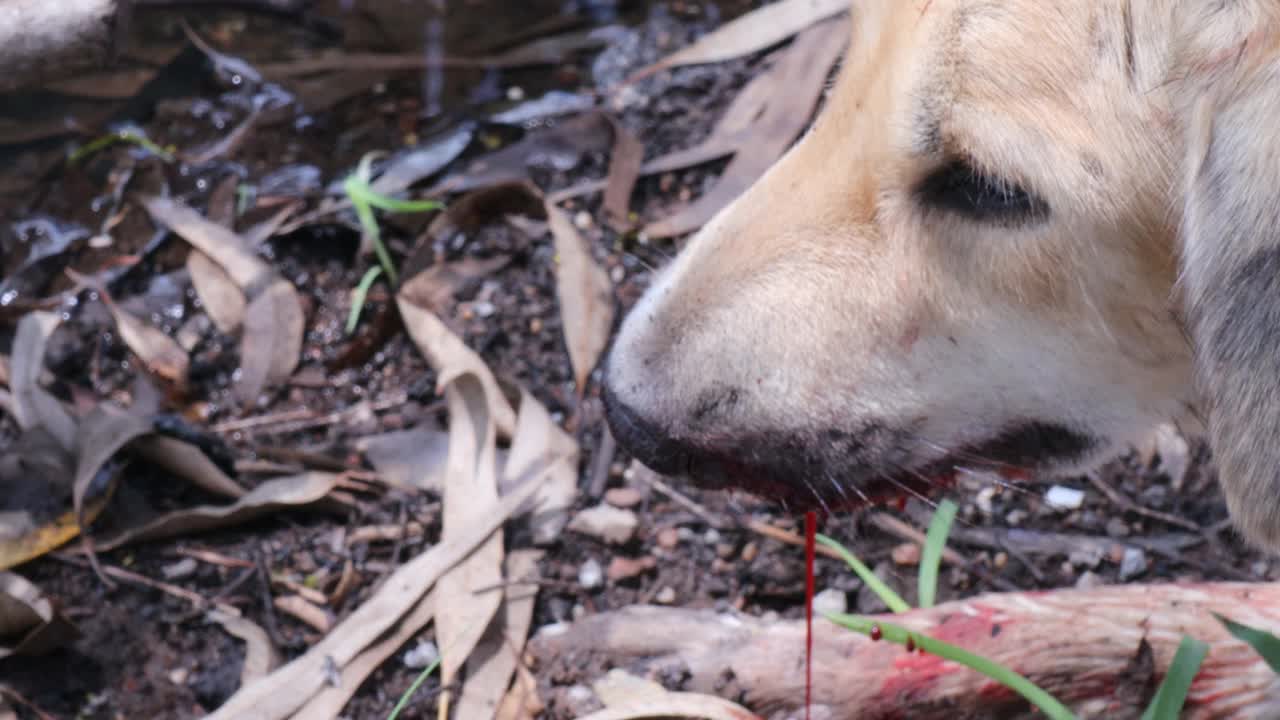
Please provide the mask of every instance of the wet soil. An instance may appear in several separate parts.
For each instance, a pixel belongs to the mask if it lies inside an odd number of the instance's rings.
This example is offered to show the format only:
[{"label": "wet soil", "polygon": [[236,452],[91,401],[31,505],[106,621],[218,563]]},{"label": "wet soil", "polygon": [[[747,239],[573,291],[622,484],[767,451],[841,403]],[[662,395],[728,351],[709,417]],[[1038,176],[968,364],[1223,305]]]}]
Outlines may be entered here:
[{"label": "wet soil", "polygon": [[[207,326],[184,271],[181,243],[160,242],[140,212],[124,213],[108,248],[87,241],[123,206],[110,194],[121,173],[132,173],[131,189],[162,188],[203,209],[228,177],[281,201],[312,195],[353,168],[366,151],[400,149],[511,106],[517,95],[598,90],[756,3],[528,3],[540,11],[520,16],[511,2],[461,3],[446,25],[451,53],[488,51],[552,18],[579,17],[583,23],[618,23],[620,35],[605,48],[556,67],[501,72],[450,71],[429,94],[415,72],[387,77],[323,111],[259,126],[229,160],[177,167],[139,160],[137,148],[114,147],[75,167],[64,164],[66,138],[4,146],[0,177],[0,222],[7,278],[25,247],[82,228],[60,262],[93,273],[122,256],[142,254],[145,260],[114,283],[113,293],[172,334],[194,326],[192,389],[181,410],[191,424],[213,430],[240,459],[277,459],[281,447],[360,465],[353,441],[369,434],[444,421],[429,367],[401,332],[349,367],[336,369],[351,353],[343,330],[349,294],[367,265],[355,257],[359,233],[347,223],[313,224],[272,240],[264,251],[303,295],[308,327],[301,368],[292,382],[245,411],[231,401],[230,386],[238,361],[235,341]],[[58,601],[83,634],[73,647],[46,657],[0,660],[0,678],[42,711],[56,718],[189,718],[212,711],[237,688],[244,646],[172,595],[123,582],[108,588],[76,554],[40,558],[17,569]],[[717,529],[679,502],[631,481],[621,452],[608,463],[608,487],[641,489],[637,537],[622,548],[570,532],[547,550],[534,627],[651,601],[800,618],[804,589],[803,550],[733,524]],[[101,560],[234,605],[267,630],[287,658],[318,640],[318,631],[274,609],[265,575],[332,577],[351,559],[364,582],[333,611],[340,617],[360,604],[375,583],[399,562],[423,550],[440,531],[434,499],[390,493],[347,511],[282,513],[244,526],[104,553]],[[602,427],[596,386],[578,406],[562,335],[548,245],[529,243],[497,224],[444,248],[446,257],[509,258],[503,270],[459,292],[451,321],[499,374],[523,384],[583,442],[581,487],[587,488]],[[1085,477],[1062,482],[1086,493],[1080,508],[1060,511],[1044,503],[1044,485],[1009,486],[977,477],[946,492],[962,506],[958,531],[1009,528],[1110,538],[1120,550],[1098,557],[1069,551],[1032,555],[957,539],[952,545],[974,564],[945,573],[941,599],[1000,589],[1044,589],[1120,580],[1124,544],[1135,538],[1188,531],[1119,506]],[[1277,578],[1280,569],[1223,531],[1226,511],[1204,448],[1192,445],[1187,475],[1172,484],[1164,464],[1128,456],[1105,466],[1096,476],[1124,497],[1207,530],[1175,553],[1146,551],[1142,568],[1127,568],[1124,581]],[[637,86],[643,99],[620,110],[620,120],[642,140],[649,158],[704,137],[735,92],[759,67],[760,57],[662,74]],[[159,144],[187,147],[221,138],[247,114],[244,99],[215,81],[199,57],[185,59],[169,87],[136,108],[118,108]],[[133,389],[129,356],[100,305],[82,297],[56,305],[67,317],[50,350],[49,367],[67,396],[128,397]],[[624,310],[642,293],[651,267],[661,266],[679,247],[616,234],[604,224],[596,197],[576,204]],[[832,517],[821,530],[844,541],[909,597],[915,567],[900,563],[903,540],[870,519],[883,511],[921,528],[931,508],[913,498],[905,506]],[[230,13],[199,17],[195,26],[243,54],[278,53],[333,40],[277,18]],[[654,219],[705,189],[719,168],[706,166],[641,181],[632,205],[641,218]],[[549,717],[568,718],[581,711],[569,689],[604,669],[569,658],[538,658],[535,668]],[[402,663],[402,651],[366,680],[346,714],[352,718],[383,718],[418,673]],[[778,507],[742,494],[679,489],[717,518],[757,519],[798,532],[801,521]],[[208,500],[158,473],[137,470],[124,482],[118,502],[162,509]],[[818,563],[818,587],[843,591],[851,609],[876,612],[878,603],[848,570],[825,558]],[[549,190],[604,176],[608,158],[591,153],[564,167],[539,168],[533,179]],[[419,539],[344,547],[342,534],[361,525],[401,523],[409,517],[425,526]],[[386,25],[339,22],[348,49],[419,44],[417,31],[398,39]],[[585,562],[607,568],[615,557],[657,560],[651,570],[593,589],[578,582]],[[0,315],[0,349],[8,351],[23,303],[64,291],[67,279],[52,271]],[[364,404],[372,408],[303,427],[290,421],[235,426],[236,421],[304,410],[319,418]],[[394,253],[405,255],[424,220],[394,220],[388,235]],[[251,567],[179,564],[191,548],[251,561]],[[433,716],[438,687],[429,680],[404,717]],[[389,309],[386,291],[374,291],[365,312],[372,319]],[[510,142],[529,128],[491,128],[492,145]],[[0,418],[0,443],[17,436],[12,418]],[[172,43],[175,29],[164,20],[150,29]],[[271,214],[268,206],[243,219],[246,226]],[[583,493],[581,508],[599,502]]]}]

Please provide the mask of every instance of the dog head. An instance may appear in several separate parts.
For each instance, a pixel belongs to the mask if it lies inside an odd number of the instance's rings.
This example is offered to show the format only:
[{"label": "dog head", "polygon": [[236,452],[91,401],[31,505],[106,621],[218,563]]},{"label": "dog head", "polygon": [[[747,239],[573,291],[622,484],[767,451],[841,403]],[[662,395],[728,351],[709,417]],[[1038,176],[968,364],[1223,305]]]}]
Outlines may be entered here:
[{"label": "dog head", "polygon": [[1074,472],[1111,454],[1156,424],[1202,406],[1232,512],[1250,538],[1280,548],[1280,129],[1280,32],[1272,2],[1176,0],[1090,0],[1068,4],[1025,0],[858,0],[853,7],[853,40],[840,77],[814,127],[765,176],[703,229],[654,282],[623,323],[606,363],[605,392],[611,426],[622,445],[655,470],[772,494],[797,507],[854,505],[926,489],[960,467],[1015,468],[1040,474]]}]

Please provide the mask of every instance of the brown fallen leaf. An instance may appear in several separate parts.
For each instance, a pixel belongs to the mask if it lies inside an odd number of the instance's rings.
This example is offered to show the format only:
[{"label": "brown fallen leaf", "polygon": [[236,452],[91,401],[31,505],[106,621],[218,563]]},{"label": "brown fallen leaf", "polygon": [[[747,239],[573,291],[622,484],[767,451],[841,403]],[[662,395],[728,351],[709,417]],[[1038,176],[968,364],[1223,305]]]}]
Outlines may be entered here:
[{"label": "brown fallen leaf", "polygon": [[264,389],[284,382],[295,370],[300,359],[305,326],[305,321],[300,298],[292,284],[281,278],[277,278],[248,303],[240,344],[241,369],[234,388],[235,395],[242,404],[254,403]]},{"label": "brown fallen leaf", "polygon": [[341,476],[327,473],[313,472],[300,475],[272,479],[261,484],[232,504],[216,506],[203,506],[167,513],[141,526],[130,528],[97,540],[95,546],[103,552],[135,542],[185,535],[241,524],[261,516],[316,503],[328,496],[337,486]]},{"label": "brown fallen leaf", "polygon": [[543,715],[547,706],[538,692],[538,680],[525,664],[516,667],[516,679],[496,711],[493,720],[533,720]]},{"label": "brown fallen leaf", "polygon": [[[497,503],[496,430],[490,411],[491,401],[485,397],[486,387],[474,372],[457,375],[445,388],[450,420],[449,449],[443,494],[442,541],[464,532],[479,520],[478,514]],[[441,683],[445,686],[452,684],[501,605],[503,592],[494,589],[502,584],[503,532],[499,527],[470,556],[439,578],[435,588],[437,642],[441,651]],[[440,699],[442,707],[448,704],[447,694]]]},{"label": "brown fallen leaf", "polygon": [[240,690],[205,720],[240,720],[249,716],[259,720],[282,720],[289,717],[325,688],[326,668],[336,667],[340,672],[415,607],[440,576],[466,557],[530,499],[545,468],[538,468],[495,505],[476,508],[477,521],[451,539],[445,539],[398,568],[375,591],[371,598],[335,626],[333,630],[301,656],[283,666],[265,678]]},{"label": "brown fallen leaf", "polygon": [[361,686],[362,682],[408,641],[419,633],[433,619],[435,610],[434,593],[428,592],[385,636],[352,659],[341,671],[338,684],[326,687],[317,693],[292,716],[298,719],[338,718],[351,698]]},{"label": "brown fallen leaf", "polygon": [[761,718],[740,705],[713,695],[682,692],[670,692],[660,698],[647,696],[633,701],[616,705],[581,716],[578,720],[636,720],[659,717],[670,718],[696,718],[700,720],[745,720]]},{"label": "brown fallen leaf", "polygon": [[825,86],[827,70],[834,65],[848,43],[849,20],[846,16],[823,21],[803,31],[787,49],[781,52],[776,64],[762,76],[772,87],[760,116],[751,125],[751,141],[744,140],[717,182],[707,193],[674,214],[647,226],[643,232],[653,238],[665,238],[686,234],[699,228],[741,195],[785,152],[806,127]]},{"label": "brown fallen leaf", "polygon": [[0,570],[11,568],[58,548],[79,534],[80,526],[66,501],[70,494],[74,465],[74,456],[43,428],[35,428],[22,433],[0,453],[0,536]]},{"label": "brown fallen leaf", "polygon": [[206,616],[210,621],[218,623],[230,634],[245,642],[246,650],[240,676],[240,686],[243,687],[267,675],[281,663],[280,654],[263,628],[250,620],[219,610],[210,610]]},{"label": "brown fallen leaf", "polygon": [[537,584],[520,585],[515,583],[532,580],[543,553],[537,550],[517,550],[509,553],[505,563],[505,574],[507,586],[496,622],[490,625],[466,663],[466,681],[459,695],[455,717],[459,720],[489,720],[495,716],[519,665],[532,621]]},{"label": "brown fallen leaf", "polygon": [[173,338],[122,309],[105,295],[101,295],[113,318],[121,338],[148,371],[165,381],[179,387],[185,387],[190,361],[186,352]]},{"label": "brown fallen leaf", "polygon": [[207,315],[220,332],[230,334],[239,328],[244,319],[247,307],[247,302],[244,294],[224,268],[198,249],[192,249],[188,257],[186,265],[195,290]]},{"label": "brown fallen leaf", "polygon": [[551,203],[546,203],[546,210],[549,227],[554,238],[557,254],[557,289],[566,342],[579,396],[584,392],[586,380],[595,367],[609,340],[614,314],[612,285],[607,274],[593,258],[586,239],[580,234],[567,213]]},{"label": "brown fallen leaf", "polygon": [[568,514],[577,497],[578,460],[580,451],[576,440],[557,425],[544,406],[526,390],[522,389],[518,418],[509,453],[500,478],[500,485],[505,493],[509,484],[532,468],[547,462],[551,463],[535,498],[535,503],[530,511],[530,528],[533,542],[538,545],[550,544],[559,538],[569,519]]},{"label": "brown fallen leaf", "polygon": [[638,72],[639,77],[659,70],[688,65],[720,62],[764,50],[783,41],[832,16],[849,12],[850,0],[782,0],[761,7],[726,23],[688,46],[660,60],[653,65]]},{"label": "brown fallen leaf", "polygon": [[322,633],[326,633],[333,627],[334,619],[331,612],[310,602],[301,596],[296,594],[276,597],[272,602],[276,609],[304,623]]},{"label": "brown fallen leaf", "polygon": [[140,456],[203,489],[211,493],[234,499],[242,497],[248,492],[238,483],[224,472],[198,447],[176,439],[159,435],[139,437],[132,445]]},{"label": "brown fallen leaf", "polygon": [[630,197],[639,178],[644,157],[644,145],[615,116],[608,116],[613,132],[613,143],[603,200],[603,205],[606,215],[612,226],[620,231],[630,227]]},{"label": "brown fallen leaf", "polygon": [[68,451],[75,446],[76,421],[61,403],[44,389],[39,382],[44,366],[44,354],[48,338],[61,321],[57,314],[46,312],[31,312],[20,320],[14,337],[10,371],[10,388],[13,398],[15,418],[21,428],[28,430],[39,427],[45,429]]},{"label": "brown fallen leaf", "polygon": [[64,646],[75,640],[79,633],[74,626],[57,612],[53,604],[36,586],[17,574],[10,572],[0,572],[0,660],[16,655],[32,656],[45,654]]},{"label": "brown fallen leaf", "polygon": [[438,491],[442,485],[449,444],[448,432],[431,431],[423,427],[359,438],[354,445],[367,458],[383,481],[393,486],[408,489]]},{"label": "brown fallen leaf", "polygon": [[196,210],[165,197],[150,197],[141,202],[155,222],[168,228],[219,264],[241,289],[251,294],[256,289],[265,285],[274,272],[267,263],[255,255],[251,247],[238,235],[229,229],[200,215]]},{"label": "brown fallen leaf", "polygon": [[113,492],[118,476],[111,463],[117,452],[135,439],[153,433],[154,425],[150,418],[129,413],[110,403],[101,403],[81,421],[77,440],[76,467],[73,488],[73,510],[82,530],[90,524],[95,513],[90,511],[98,498],[108,499]]}]

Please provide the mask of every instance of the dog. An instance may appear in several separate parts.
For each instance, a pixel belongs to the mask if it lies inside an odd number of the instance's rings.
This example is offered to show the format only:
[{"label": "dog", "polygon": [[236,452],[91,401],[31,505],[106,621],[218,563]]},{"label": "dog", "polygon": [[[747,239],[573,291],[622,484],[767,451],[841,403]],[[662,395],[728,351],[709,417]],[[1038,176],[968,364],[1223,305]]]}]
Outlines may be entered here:
[{"label": "dog", "polygon": [[959,469],[978,468],[1053,476],[1080,472],[1130,446],[1140,434],[1167,420],[1208,437],[1234,523],[1253,544],[1280,550],[1280,4],[1270,0],[855,0],[852,10],[853,37],[841,73],[813,127],[759,181],[691,238],[624,319],[604,362],[603,393],[608,421],[620,445],[655,471],[774,496],[794,508],[843,508],[929,491]]}]

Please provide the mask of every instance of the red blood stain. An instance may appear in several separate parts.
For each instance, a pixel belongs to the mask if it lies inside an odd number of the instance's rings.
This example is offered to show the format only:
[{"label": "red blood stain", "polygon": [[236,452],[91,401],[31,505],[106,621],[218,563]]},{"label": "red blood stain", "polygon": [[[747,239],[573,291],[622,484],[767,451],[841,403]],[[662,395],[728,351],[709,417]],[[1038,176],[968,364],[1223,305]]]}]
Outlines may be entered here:
[{"label": "red blood stain", "polygon": [[882,639],[883,635],[882,631],[879,625],[873,625],[870,630],[869,636],[872,641],[878,641]]}]

